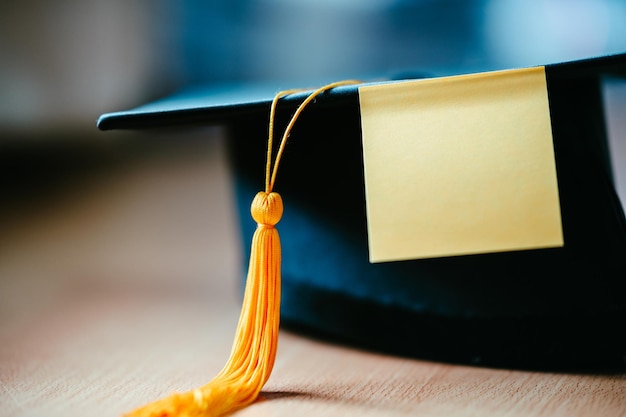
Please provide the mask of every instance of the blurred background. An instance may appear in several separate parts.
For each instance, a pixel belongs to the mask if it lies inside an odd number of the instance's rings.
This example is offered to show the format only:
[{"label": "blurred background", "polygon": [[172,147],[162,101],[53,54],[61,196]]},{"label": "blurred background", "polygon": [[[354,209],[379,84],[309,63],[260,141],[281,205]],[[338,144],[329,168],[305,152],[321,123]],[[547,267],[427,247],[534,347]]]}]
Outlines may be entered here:
[{"label": "blurred background", "polygon": [[212,84],[229,82],[276,80],[295,85],[322,79],[385,77],[408,72],[425,72],[439,75],[542,64],[626,51],[626,3],[618,0],[234,0],[225,1],[175,0],[109,0],[9,1],[0,4],[0,126],[4,129],[39,129],[83,125],[88,130],[99,113],[137,104],[191,84]]},{"label": "blurred background", "polygon": [[[8,0],[0,3],[0,317],[8,317],[25,300],[30,308],[37,306],[36,295],[54,293],[62,284],[82,286],[140,282],[169,289],[174,281],[186,288],[209,288],[223,277],[239,274],[240,244],[231,200],[228,167],[224,159],[224,131],[219,127],[181,132],[98,132],[94,124],[99,114],[133,107],[193,85],[219,85],[243,82],[281,82],[287,88],[315,85],[318,80],[392,77],[414,74],[446,75],[536,65],[626,51],[626,2],[613,0],[307,0],[58,0]],[[626,88],[623,81],[609,80],[606,87],[607,121],[621,196],[626,195],[626,124],[622,115],[626,109]]]}]

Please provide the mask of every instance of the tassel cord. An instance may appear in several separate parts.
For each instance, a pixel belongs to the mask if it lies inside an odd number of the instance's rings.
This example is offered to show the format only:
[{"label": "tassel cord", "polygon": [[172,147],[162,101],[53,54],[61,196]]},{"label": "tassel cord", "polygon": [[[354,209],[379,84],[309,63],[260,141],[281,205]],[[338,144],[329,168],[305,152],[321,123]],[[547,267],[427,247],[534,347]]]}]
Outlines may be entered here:
[{"label": "tassel cord", "polygon": [[[278,168],[280,162],[286,146],[287,140],[297,120],[302,112],[306,107],[310,103],[318,96],[324,92],[337,87],[341,86],[358,84],[360,81],[352,80],[346,80],[333,83],[321,87],[309,94],[305,100],[300,104],[290,120],[284,132],[274,161],[273,168],[270,169],[271,159],[271,148],[273,132],[273,122],[275,111],[277,104],[277,98],[272,102],[272,106],[270,120],[270,130],[268,142],[268,156],[266,172],[266,177],[271,170],[271,178],[266,178],[266,192],[271,192],[275,185]],[[288,90],[287,94],[292,93],[299,90]],[[279,93],[277,96],[283,97],[282,93]]]}]

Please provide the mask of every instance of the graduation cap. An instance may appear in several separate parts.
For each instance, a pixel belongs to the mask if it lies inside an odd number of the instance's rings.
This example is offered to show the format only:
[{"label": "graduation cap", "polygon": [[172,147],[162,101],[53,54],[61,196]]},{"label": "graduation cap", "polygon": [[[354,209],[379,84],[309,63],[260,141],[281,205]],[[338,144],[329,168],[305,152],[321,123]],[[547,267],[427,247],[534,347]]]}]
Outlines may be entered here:
[{"label": "graduation cap", "polygon": [[[604,75],[626,75],[625,54],[529,68],[457,76],[345,85],[323,92],[304,110],[294,126],[282,160],[276,186],[285,201],[285,211],[279,226],[282,244],[282,323],[291,329],[364,348],[406,356],[494,366],[574,369],[590,366],[623,364],[626,348],[623,331],[626,320],[626,222],[612,176],[600,85]],[[249,243],[257,226],[250,218],[250,200],[263,187],[269,111],[276,90],[263,91],[247,88],[208,92],[199,90],[129,110],[101,115],[97,125],[102,130],[222,124],[228,126],[228,144],[244,241]],[[275,117],[276,129],[285,126],[310,90],[286,95],[279,101]]]}]

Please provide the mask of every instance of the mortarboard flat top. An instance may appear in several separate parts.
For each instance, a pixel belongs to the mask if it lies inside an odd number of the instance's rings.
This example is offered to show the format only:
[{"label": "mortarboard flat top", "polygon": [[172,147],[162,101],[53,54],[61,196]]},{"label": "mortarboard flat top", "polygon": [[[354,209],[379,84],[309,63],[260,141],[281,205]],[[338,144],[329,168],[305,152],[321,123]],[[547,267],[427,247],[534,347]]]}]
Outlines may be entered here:
[{"label": "mortarboard flat top", "polygon": [[[365,92],[387,85],[413,92],[426,85],[456,78],[364,84],[340,87],[323,94],[303,113],[292,134],[276,185],[285,200],[285,214],[279,226],[283,245],[283,286],[282,319],[287,326],[325,337],[391,353],[455,361],[519,367],[572,367],[621,363],[626,348],[620,333],[626,320],[626,220],[613,184],[599,81],[603,75],[626,75],[626,54],[541,66],[552,160],[558,182],[557,197],[561,243],[510,250],[488,250],[370,264],[368,214],[365,203],[371,178],[364,168],[365,118],[373,109],[365,107]],[[249,201],[262,188],[269,104],[278,89],[270,86],[268,90],[242,89],[183,94],[131,110],[105,114],[97,122],[101,130],[220,124],[229,125],[229,145],[244,242],[249,242],[255,226],[249,216]],[[287,96],[280,102],[276,126],[284,125],[307,92]],[[393,144],[395,132],[387,126],[385,143]],[[315,162],[324,159],[325,169],[321,172]],[[475,78],[489,81],[496,72]],[[466,108],[454,108],[463,118]],[[472,85],[474,77],[460,78]],[[497,100],[491,90],[486,99]]]},{"label": "mortarboard flat top", "polygon": [[[100,130],[135,129],[191,125],[205,125],[216,122],[227,123],[254,113],[267,113],[273,97],[281,88],[276,85],[238,84],[237,85],[203,89],[199,88],[178,94],[171,97],[128,110],[103,114],[98,120],[97,125]],[[547,71],[558,73],[561,78],[575,78],[594,77],[604,74],[626,75],[626,55],[613,55],[571,62],[547,65]],[[321,105],[339,105],[350,100],[351,95],[357,94],[358,85],[350,85],[336,88],[328,92],[318,99]],[[284,98],[280,107],[293,108],[311,91],[303,91]]]}]

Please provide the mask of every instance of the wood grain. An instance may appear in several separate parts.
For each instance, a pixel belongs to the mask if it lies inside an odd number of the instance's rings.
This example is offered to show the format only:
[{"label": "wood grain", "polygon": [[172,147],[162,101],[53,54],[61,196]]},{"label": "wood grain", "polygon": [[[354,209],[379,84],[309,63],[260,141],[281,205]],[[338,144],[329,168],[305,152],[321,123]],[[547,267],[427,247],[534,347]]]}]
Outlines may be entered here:
[{"label": "wood grain", "polygon": [[[152,158],[98,180],[62,201],[48,202],[37,213],[8,228],[0,243],[0,416],[93,417],[113,416],[174,391],[191,389],[208,381],[218,372],[228,356],[238,314],[239,302],[240,250],[221,141],[209,140],[181,156]],[[240,416],[525,416],[626,416],[626,375],[585,375],[531,372],[450,365],[388,356],[325,343],[282,331],[276,367],[260,401],[236,414]]]}]

